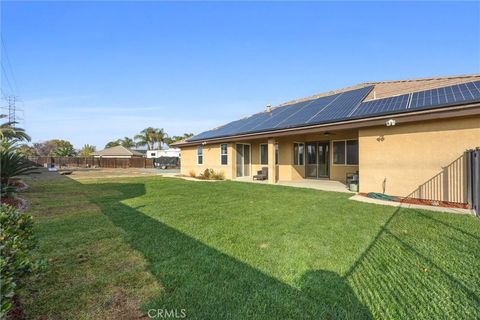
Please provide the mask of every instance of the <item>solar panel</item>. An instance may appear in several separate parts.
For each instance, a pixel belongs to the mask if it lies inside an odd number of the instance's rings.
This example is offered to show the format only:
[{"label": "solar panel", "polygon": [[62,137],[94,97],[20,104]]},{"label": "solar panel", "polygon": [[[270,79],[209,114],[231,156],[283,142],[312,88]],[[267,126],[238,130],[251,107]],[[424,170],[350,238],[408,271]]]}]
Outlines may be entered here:
[{"label": "solar panel", "polygon": [[274,129],[275,128],[286,119],[290,118],[292,116],[303,109],[304,106],[309,104],[312,101],[305,101],[297,103],[282,107],[285,110],[277,116],[273,116],[266,121],[258,125],[250,130],[259,131],[270,129]]},{"label": "solar panel", "polygon": [[347,91],[341,93],[300,102],[275,108],[270,112],[264,112],[255,114],[250,117],[231,122],[221,127],[201,133],[189,139],[189,141],[195,141],[241,134],[258,132],[332,122],[349,119],[365,118],[375,115],[392,114],[420,109],[436,108],[480,101],[480,81],[461,84],[391,97],[362,102],[373,88],[373,86]]},{"label": "solar panel", "polygon": [[474,82],[464,83],[446,87],[433,89],[420,92],[413,93],[411,103],[408,109],[420,109],[466,103],[469,102],[480,99],[480,81],[476,81]]},{"label": "solar panel", "polygon": [[321,97],[307,102],[304,106],[298,109],[296,113],[290,115],[290,117],[287,117],[277,124],[276,128],[286,128],[304,125],[308,120],[319,112],[333,101],[338,98],[339,94],[329,96]]},{"label": "solar panel", "polygon": [[410,94],[406,94],[398,96],[364,102],[349,116],[354,117],[363,117],[371,115],[380,114],[391,113],[406,110],[409,99]]},{"label": "solar panel", "polygon": [[307,121],[308,124],[329,122],[333,121],[347,118],[352,111],[357,108],[374,87],[372,86],[362,88],[341,93],[337,99],[330,104],[319,113]]}]

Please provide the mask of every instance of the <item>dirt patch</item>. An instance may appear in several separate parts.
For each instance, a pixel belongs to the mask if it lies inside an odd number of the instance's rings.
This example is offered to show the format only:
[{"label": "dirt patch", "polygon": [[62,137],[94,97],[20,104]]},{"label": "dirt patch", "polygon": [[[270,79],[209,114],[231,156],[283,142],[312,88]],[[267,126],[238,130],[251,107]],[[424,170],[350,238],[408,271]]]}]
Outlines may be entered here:
[{"label": "dirt patch", "polygon": [[[424,205],[439,207],[451,208],[464,209],[471,209],[471,208],[468,204],[452,202],[445,201],[431,200],[405,197],[401,197],[393,196],[393,201],[396,202],[411,204]],[[366,197],[368,197],[368,193],[359,193],[359,195]]]},{"label": "dirt patch", "polygon": [[111,319],[139,319],[146,318],[142,311],[138,309],[138,306],[141,302],[128,296],[128,294],[123,289],[119,289],[114,292],[110,298],[103,303],[105,309],[109,310],[108,314],[111,314]]},{"label": "dirt patch", "polygon": [[15,295],[12,299],[12,307],[9,311],[7,317],[7,319],[12,320],[22,320],[26,319],[26,317],[21,307],[21,304],[17,295]]}]

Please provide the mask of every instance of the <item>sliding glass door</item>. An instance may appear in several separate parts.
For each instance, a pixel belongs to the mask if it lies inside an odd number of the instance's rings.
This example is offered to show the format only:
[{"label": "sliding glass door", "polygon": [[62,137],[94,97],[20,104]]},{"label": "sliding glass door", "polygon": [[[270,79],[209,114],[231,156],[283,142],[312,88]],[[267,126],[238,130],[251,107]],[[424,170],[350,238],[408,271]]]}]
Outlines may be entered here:
[{"label": "sliding glass door", "polygon": [[313,143],[306,143],[306,161],[305,174],[306,178],[329,178],[329,142],[315,142]]},{"label": "sliding glass door", "polygon": [[246,144],[236,144],[236,177],[250,176],[250,156],[251,158],[250,151],[250,145]]}]

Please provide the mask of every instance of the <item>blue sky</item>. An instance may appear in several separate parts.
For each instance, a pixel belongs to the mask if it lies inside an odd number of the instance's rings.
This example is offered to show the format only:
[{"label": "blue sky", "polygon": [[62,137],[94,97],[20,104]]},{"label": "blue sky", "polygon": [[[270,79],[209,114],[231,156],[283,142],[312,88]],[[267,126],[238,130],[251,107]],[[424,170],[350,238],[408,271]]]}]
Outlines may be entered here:
[{"label": "blue sky", "polygon": [[13,93],[22,97],[25,120],[22,124],[36,141],[58,138],[70,140],[77,148],[88,142],[101,150],[107,141],[133,135],[148,126],[164,128],[171,135],[202,131],[262,110],[266,104],[274,105],[293,99],[362,82],[472,73],[480,73],[480,3],[427,2],[419,3],[346,2],[338,3],[316,2],[291,3],[255,2],[239,3],[191,2],[1,2],[1,30],[11,69],[2,49],[2,58],[12,89],[2,73],[2,89],[6,95]]}]

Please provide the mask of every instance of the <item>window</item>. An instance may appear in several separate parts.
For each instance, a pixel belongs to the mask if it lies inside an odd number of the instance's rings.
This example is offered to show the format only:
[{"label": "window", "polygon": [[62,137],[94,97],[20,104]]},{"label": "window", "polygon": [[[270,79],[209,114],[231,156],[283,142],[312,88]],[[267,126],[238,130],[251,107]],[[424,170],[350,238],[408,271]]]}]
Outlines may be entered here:
[{"label": "window", "polygon": [[156,153],[155,152],[151,152],[150,155],[151,157],[155,157],[156,155]]},{"label": "window", "polygon": [[260,164],[263,165],[268,165],[268,145],[266,144],[260,144]]},{"label": "window", "polygon": [[347,143],[346,150],[347,148],[347,165],[358,165],[359,152],[358,145],[358,140],[349,140],[345,143]]},{"label": "window", "polygon": [[197,164],[203,164],[203,147],[202,145],[198,145],[197,148]]},{"label": "window", "polygon": [[358,165],[358,140],[346,140],[341,141],[333,141],[333,163],[339,165]]},{"label": "window", "polygon": [[344,165],[345,163],[345,141],[334,141],[333,144],[333,163],[335,164],[339,164]]},{"label": "window", "polygon": [[279,147],[278,143],[276,144],[275,145],[275,164],[278,165],[279,163]]},{"label": "window", "polygon": [[294,143],[294,165],[304,165],[304,144],[302,143]]},{"label": "window", "polygon": [[221,161],[221,165],[227,165],[228,163],[228,151],[227,144],[222,144],[220,145]]}]

